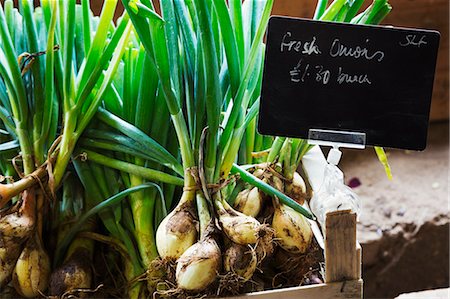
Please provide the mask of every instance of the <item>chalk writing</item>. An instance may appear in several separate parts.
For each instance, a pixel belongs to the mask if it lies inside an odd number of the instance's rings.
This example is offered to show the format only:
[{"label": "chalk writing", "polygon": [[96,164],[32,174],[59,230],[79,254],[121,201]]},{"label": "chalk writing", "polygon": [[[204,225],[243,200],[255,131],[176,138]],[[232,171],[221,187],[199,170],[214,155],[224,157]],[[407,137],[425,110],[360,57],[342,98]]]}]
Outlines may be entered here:
[{"label": "chalk writing", "polygon": [[405,40],[400,42],[399,44],[404,47],[411,46],[416,46],[420,48],[423,45],[427,45],[427,43],[425,40],[426,36],[424,35],[420,36],[412,34],[408,34],[407,36],[406,34]]},{"label": "chalk writing", "polygon": [[[351,84],[362,85],[364,84],[371,85],[372,81],[367,73],[352,73],[345,71],[343,67],[338,65],[331,69],[321,64],[313,63],[309,61],[303,61],[309,56],[316,54],[322,54],[319,48],[317,36],[314,36],[306,41],[297,40],[292,37],[292,33],[288,31],[284,35],[282,39],[280,48],[281,52],[295,52],[302,56],[295,67],[289,71],[291,82],[298,83],[305,83],[310,78],[320,84],[326,85],[333,81],[340,85],[346,84],[347,85]],[[338,38],[334,38],[329,44],[329,51],[323,54],[331,58],[344,57],[356,59],[360,59],[367,61],[382,62],[385,57],[385,53],[380,50],[369,49],[370,39],[365,39],[365,46],[355,45],[350,46],[342,41]],[[407,43],[410,45],[416,45],[420,47],[421,44],[426,43],[423,39],[418,39],[415,37],[407,37]]]},{"label": "chalk writing", "polygon": [[[337,37],[333,42],[330,49],[329,53],[331,57],[352,57],[356,59],[363,58],[370,60],[375,60],[379,62],[383,60],[385,55],[383,51],[376,51],[370,52],[367,48],[359,46],[351,47],[342,43]],[[370,41],[366,40],[366,43]]]},{"label": "chalk writing", "polygon": [[329,70],[323,69],[325,68],[321,65],[317,65],[319,66],[316,66],[317,73],[316,74],[316,81],[324,84],[328,84],[331,74]]},{"label": "chalk writing", "polygon": [[369,79],[367,74],[348,74],[344,72],[342,67],[339,67],[337,82],[340,84],[346,83],[349,84],[355,83],[364,84],[372,84],[372,83]]},{"label": "chalk writing", "polygon": [[314,54],[321,54],[321,52],[317,44],[316,43],[316,37],[313,37],[311,41],[309,41],[302,43],[302,41],[296,40],[292,40],[288,39],[292,36],[291,32],[286,32],[286,33],[283,37],[281,45],[281,52],[284,52],[285,50],[289,52],[291,51],[300,52],[303,54],[309,55]]}]

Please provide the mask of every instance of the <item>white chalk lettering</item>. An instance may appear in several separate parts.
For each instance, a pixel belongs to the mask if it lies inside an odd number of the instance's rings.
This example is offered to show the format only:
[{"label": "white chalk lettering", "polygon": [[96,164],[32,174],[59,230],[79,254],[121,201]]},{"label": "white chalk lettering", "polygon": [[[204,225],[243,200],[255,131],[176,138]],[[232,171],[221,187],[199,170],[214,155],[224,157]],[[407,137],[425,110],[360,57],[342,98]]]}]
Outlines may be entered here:
[{"label": "white chalk lettering", "polygon": [[292,36],[291,32],[287,32],[283,37],[281,45],[281,52],[284,52],[285,48],[287,48],[287,51],[291,51],[292,49],[295,51],[299,52],[301,48],[301,41],[285,41]]},{"label": "white chalk lettering", "polygon": [[359,84],[372,84],[367,74],[359,74],[361,75],[353,74],[355,75],[344,73],[342,67],[339,67],[339,70],[337,80],[338,83],[341,84],[345,83],[350,84],[356,83]]},{"label": "white chalk lettering", "polygon": [[423,45],[427,45],[427,43],[425,40],[426,36],[424,35],[419,38],[418,36],[413,34],[406,35],[406,39],[405,41],[401,41],[399,44],[404,47],[411,46],[416,46],[420,48]]},{"label": "white chalk lettering", "polygon": [[286,33],[283,37],[281,43],[280,51],[283,52],[287,51],[288,52],[294,51],[296,52],[300,52],[303,54],[309,55],[314,54],[321,54],[321,52],[317,44],[316,43],[316,37],[313,37],[312,41],[303,42],[298,40],[292,40],[290,39],[292,36],[291,32],[286,32]]},{"label": "white chalk lettering", "polygon": [[[383,60],[385,55],[383,51],[376,51],[372,53],[366,48],[358,46],[354,47],[350,47],[342,43],[337,37],[333,42],[331,46],[329,54],[333,57],[352,57],[356,59],[362,58],[368,60],[375,60],[379,62]],[[366,40],[367,43],[370,40]]]},{"label": "white chalk lettering", "polygon": [[321,54],[321,53],[317,45],[316,44],[316,37],[313,37],[313,40],[310,42],[308,42],[304,43],[304,49],[302,53],[303,54],[311,55],[312,54]]}]

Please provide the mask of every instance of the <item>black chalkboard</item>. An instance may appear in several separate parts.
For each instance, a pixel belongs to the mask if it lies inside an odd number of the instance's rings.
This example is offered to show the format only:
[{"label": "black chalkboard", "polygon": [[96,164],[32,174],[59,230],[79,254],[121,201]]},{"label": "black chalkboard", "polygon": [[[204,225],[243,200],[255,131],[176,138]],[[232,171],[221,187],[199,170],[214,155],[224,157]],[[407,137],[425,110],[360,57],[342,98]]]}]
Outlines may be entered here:
[{"label": "black chalkboard", "polygon": [[418,150],[424,150],[426,143],[431,98],[440,34],[435,31],[325,22],[275,16],[271,18],[268,27],[267,42],[258,129],[261,134],[291,137],[307,138],[309,129],[323,129],[361,132],[366,133],[366,145]]}]

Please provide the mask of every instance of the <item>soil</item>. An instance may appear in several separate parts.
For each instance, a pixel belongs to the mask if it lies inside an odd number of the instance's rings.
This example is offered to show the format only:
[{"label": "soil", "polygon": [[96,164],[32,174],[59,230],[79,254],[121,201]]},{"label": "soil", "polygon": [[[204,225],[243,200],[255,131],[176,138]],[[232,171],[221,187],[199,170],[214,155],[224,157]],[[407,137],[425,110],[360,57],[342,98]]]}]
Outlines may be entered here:
[{"label": "soil", "polygon": [[358,226],[358,238],[363,248],[363,273],[365,298],[393,298],[402,293],[449,286],[449,200],[449,127],[448,123],[437,123],[430,126],[427,150],[420,152],[414,152],[402,150],[387,150],[394,177],[393,181],[388,180],[372,148],[364,150],[344,150],[343,159],[340,165],[346,176],[346,182],[352,182],[363,204]]}]

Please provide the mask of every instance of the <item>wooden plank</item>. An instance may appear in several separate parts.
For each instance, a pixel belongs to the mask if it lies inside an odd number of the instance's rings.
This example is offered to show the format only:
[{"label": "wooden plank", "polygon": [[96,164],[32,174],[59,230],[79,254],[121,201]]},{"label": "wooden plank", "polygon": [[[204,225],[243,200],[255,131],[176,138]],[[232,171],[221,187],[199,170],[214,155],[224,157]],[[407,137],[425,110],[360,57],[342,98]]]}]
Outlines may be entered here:
[{"label": "wooden plank", "polygon": [[275,298],[292,299],[304,298],[311,299],[316,299],[357,298],[362,298],[362,294],[363,282],[361,278],[357,280],[329,283],[309,286],[286,288],[287,289],[272,290],[252,293],[235,297],[226,297],[229,299],[240,299],[244,298],[255,299],[271,299]]},{"label": "wooden plank", "polygon": [[357,277],[360,278],[361,278],[362,272],[362,250],[361,246],[358,241],[357,243],[356,250],[356,254],[357,262],[356,260],[357,272]]},{"label": "wooden plank", "polygon": [[350,210],[346,210],[328,213],[326,218],[325,247],[325,282],[333,282],[358,279],[360,271],[357,267],[361,267],[359,262],[358,264],[356,233],[356,214],[351,212]]}]

